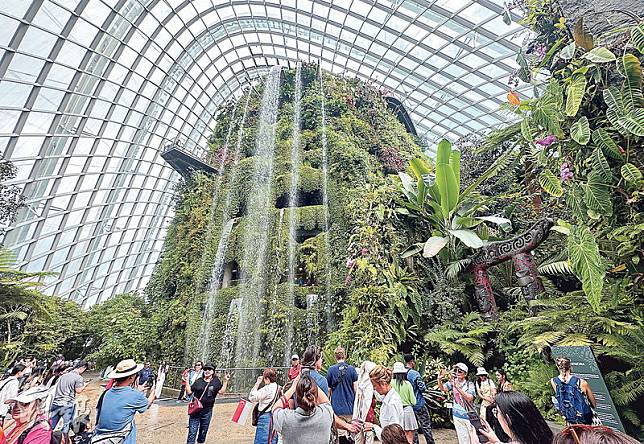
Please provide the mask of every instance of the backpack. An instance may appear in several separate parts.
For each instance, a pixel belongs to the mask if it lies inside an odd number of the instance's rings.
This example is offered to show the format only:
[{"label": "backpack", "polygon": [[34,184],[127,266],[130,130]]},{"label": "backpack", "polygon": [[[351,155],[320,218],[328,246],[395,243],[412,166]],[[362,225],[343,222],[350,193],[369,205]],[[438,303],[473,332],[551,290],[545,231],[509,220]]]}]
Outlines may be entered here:
[{"label": "backpack", "polygon": [[584,394],[581,389],[581,382],[579,378],[575,376],[571,376],[570,380],[566,383],[561,381],[559,377],[552,378],[556,386],[556,392],[555,397],[557,401],[559,411],[566,420],[568,424],[592,424],[593,418],[593,412]]},{"label": "backpack", "polygon": [[[63,435],[61,431],[52,431],[50,440],[50,444],[61,444],[63,441]],[[17,444],[23,444],[28,435],[35,426],[42,422],[47,422],[45,421],[38,421],[35,423],[21,434],[18,439]]]}]

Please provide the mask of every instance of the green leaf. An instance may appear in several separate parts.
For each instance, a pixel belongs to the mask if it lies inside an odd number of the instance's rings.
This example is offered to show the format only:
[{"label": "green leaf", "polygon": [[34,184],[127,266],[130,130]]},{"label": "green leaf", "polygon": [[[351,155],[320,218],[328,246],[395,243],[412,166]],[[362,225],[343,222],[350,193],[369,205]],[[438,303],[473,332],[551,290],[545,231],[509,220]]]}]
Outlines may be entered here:
[{"label": "green leaf", "polygon": [[634,54],[625,54],[619,61],[618,66],[620,73],[625,77],[626,81],[623,91],[624,104],[627,112],[633,111],[636,108],[644,107],[644,96],[642,93],[642,68],[639,60]]},{"label": "green leaf", "polygon": [[594,44],[592,35],[586,31],[583,22],[583,17],[578,20],[578,21],[575,25],[572,32],[575,43],[580,47],[588,51],[589,51],[593,48]]},{"label": "green leaf", "polygon": [[567,116],[574,116],[577,114],[585,93],[587,83],[586,76],[579,74],[572,76],[571,82],[566,89],[566,100],[565,111]]},{"label": "green leaf", "polygon": [[640,170],[636,166],[631,163],[627,163],[622,166],[620,171],[623,178],[628,182],[632,184],[635,184],[641,180],[643,176]]},{"label": "green leaf", "polygon": [[584,201],[584,194],[582,189],[580,185],[574,183],[569,188],[566,198],[566,202],[572,211],[575,217],[579,220],[584,220],[586,216],[586,207]]},{"label": "green leaf", "polygon": [[574,41],[569,44],[563,48],[559,54],[560,57],[565,60],[569,60],[573,58],[575,53],[576,47],[576,45]]},{"label": "green leaf", "polygon": [[595,173],[591,173],[586,184],[582,184],[582,188],[584,193],[584,201],[588,209],[593,210],[599,214],[606,215],[612,215],[612,203],[608,187],[602,182],[601,178]]},{"label": "green leaf", "polygon": [[483,247],[484,243],[476,233],[470,230],[464,229],[459,230],[449,230],[450,234],[456,237],[460,240],[467,246],[471,248],[478,248]]},{"label": "green leaf", "polygon": [[423,250],[423,243],[415,243],[417,244],[413,244],[409,247],[401,254],[401,258],[406,258],[414,255],[418,253]]},{"label": "green leaf", "polygon": [[423,249],[423,257],[429,258],[433,257],[439,253],[447,244],[449,240],[445,237],[432,236],[425,243]]},{"label": "green leaf", "polygon": [[590,140],[591,134],[590,129],[589,122],[586,116],[583,116],[573,124],[570,129],[570,135],[573,140],[581,145],[586,145]]},{"label": "green leaf", "polygon": [[622,160],[623,157],[618,146],[612,138],[610,134],[603,128],[599,128],[592,132],[592,140],[595,145],[602,149],[604,153],[614,159]]},{"label": "green leaf", "polygon": [[590,158],[590,162],[593,167],[593,171],[601,177],[602,181],[606,183],[610,183],[613,177],[612,172],[608,163],[602,152],[600,148],[596,148],[593,152]]},{"label": "green leaf", "polygon": [[444,219],[448,219],[451,211],[455,208],[458,201],[459,190],[457,186],[456,178],[454,172],[449,164],[451,155],[451,144],[448,140],[444,139],[438,144],[436,163],[436,183],[438,187],[441,198],[441,208]]},{"label": "green leaf", "polygon": [[524,118],[521,122],[521,134],[524,139],[529,142],[532,142],[534,139],[533,131],[531,127],[530,128],[530,123],[528,118]]},{"label": "green leaf", "polygon": [[633,44],[640,54],[644,54],[644,22],[636,26],[631,29],[631,37]]},{"label": "green leaf", "polygon": [[627,131],[632,134],[640,137],[644,136],[644,108],[637,108],[632,112],[624,116],[617,119],[618,125]]},{"label": "green leaf", "polygon": [[588,52],[584,54],[581,58],[586,59],[594,63],[604,63],[611,62],[616,60],[616,56],[611,51],[604,47],[597,47]]},{"label": "green leaf", "polygon": [[595,312],[600,312],[601,293],[603,288],[605,275],[605,269],[595,237],[588,227],[582,226],[573,226],[571,234],[568,238],[567,246],[571,268],[577,277],[581,280],[583,289],[591,306]]},{"label": "green leaf", "polygon": [[563,194],[563,188],[559,179],[548,169],[545,169],[539,178],[539,183],[543,190],[549,194],[556,197],[561,197]]},{"label": "green leaf", "polygon": [[461,152],[458,150],[453,150],[450,157],[450,166],[454,173],[456,180],[457,189],[460,190],[460,162]]}]

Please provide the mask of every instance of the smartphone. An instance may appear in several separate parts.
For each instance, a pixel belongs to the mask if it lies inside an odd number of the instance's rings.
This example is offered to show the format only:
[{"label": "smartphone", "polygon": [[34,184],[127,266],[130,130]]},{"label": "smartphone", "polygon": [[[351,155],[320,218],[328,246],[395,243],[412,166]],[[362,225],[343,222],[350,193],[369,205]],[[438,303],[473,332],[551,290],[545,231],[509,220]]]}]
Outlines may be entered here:
[{"label": "smartphone", "polygon": [[481,420],[477,412],[468,412],[468,418],[471,424],[475,429],[480,443],[488,443],[488,438],[484,435],[479,432],[483,427]]}]

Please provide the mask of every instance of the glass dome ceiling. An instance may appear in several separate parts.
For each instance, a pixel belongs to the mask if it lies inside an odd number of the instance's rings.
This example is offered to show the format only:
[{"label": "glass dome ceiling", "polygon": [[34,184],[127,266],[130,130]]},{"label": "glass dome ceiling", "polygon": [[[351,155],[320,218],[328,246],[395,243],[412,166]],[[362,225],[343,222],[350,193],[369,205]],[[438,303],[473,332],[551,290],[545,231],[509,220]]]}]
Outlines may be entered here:
[{"label": "glass dome ceiling", "polygon": [[160,156],[162,147],[178,137],[189,150],[203,151],[219,104],[241,94],[243,86],[262,76],[273,64],[294,67],[298,60],[319,63],[324,70],[366,80],[391,92],[405,105],[419,133],[430,145],[441,137],[456,139],[471,132],[482,131],[508,119],[499,109],[507,92],[507,77],[518,68],[514,60],[524,31],[518,24],[507,25],[502,21],[503,0],[225,0],[13,0],[0,4],[0,151],[18,167],[18,177],[12,182],[22,187],[28,203],[5,236],[4,244],[15,252],[20,266],[29,271],[49,270],[58,274],[46,278],[44,292],[73,299],[88,307],[117,293],[144,288],[162,248],[165,232],[173,214],[171,204],[173,185],[179,177]]}]

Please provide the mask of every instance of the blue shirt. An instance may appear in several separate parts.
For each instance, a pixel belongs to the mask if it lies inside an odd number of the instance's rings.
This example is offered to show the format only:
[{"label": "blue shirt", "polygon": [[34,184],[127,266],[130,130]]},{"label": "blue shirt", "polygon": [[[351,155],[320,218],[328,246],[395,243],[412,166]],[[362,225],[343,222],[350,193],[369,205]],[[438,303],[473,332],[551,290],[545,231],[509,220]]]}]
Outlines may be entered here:
[{"label": "blue shirt", "polygon": [[309,375],[314,378],[318,386],[324,393],[328,395],[328,383],[325,377],[323,376],[315,370],[310,370]]},{"label": "blue shirt", "polygon": [[359,378],[354,367],[343,362],[341,362],[329,367],[327,374],[327,382],[332,391],[331,398],[331,405],[336,415],[351,415],[353,411],[353,407],[355,395],[353,384]]},{"label": "blue shirt", "polygon": [[105,392],[96,429],[98,435],[110,432],[118,431],[124,429],[128,424],[133,423],[132,430],[123,443],[124,444],[136,444],[136,426],[133,421],[135,413],[142,413],[146,411],[148,407],[148,401],[143,393],[128,386],[124,387],[114,387]]},{"label": "blue shirt", "polygon": [[[465,400],[461,396],[459,392],[453,389],[451,382],[447,382],[444,386],[449,390],[453,390],[452,391],[454,395],[454,400],[452,410],[453,416],[457,418],[464,419],[469,419],[465,405]],[[465,381],[461,387],[462,391],[474,397],[476,396],[476,393],[474,383],[469,381]]]},{"label": "blue shirt", "polygon": [[407,379],[411,384],[413,388],[416,399],[416,405],[412,407],[415,411],[419,411],[423,408],[425,404],[425,400],[422,393],[426,390],[426,385],[423,380],[421,374],[412,368],[408,368],[407,375]]}]

